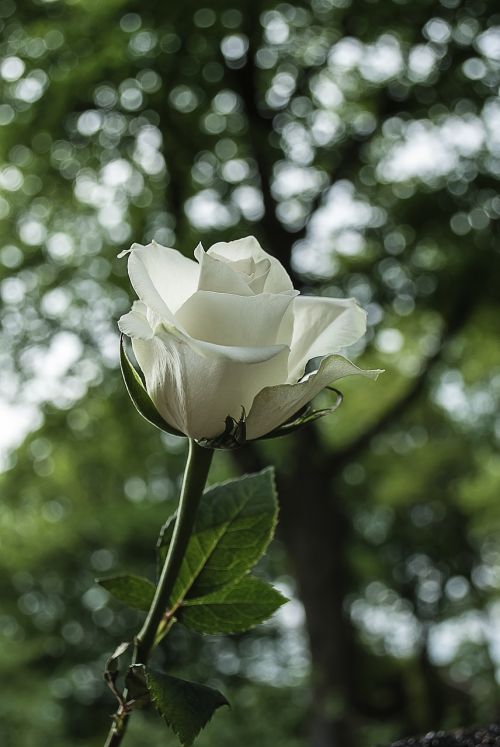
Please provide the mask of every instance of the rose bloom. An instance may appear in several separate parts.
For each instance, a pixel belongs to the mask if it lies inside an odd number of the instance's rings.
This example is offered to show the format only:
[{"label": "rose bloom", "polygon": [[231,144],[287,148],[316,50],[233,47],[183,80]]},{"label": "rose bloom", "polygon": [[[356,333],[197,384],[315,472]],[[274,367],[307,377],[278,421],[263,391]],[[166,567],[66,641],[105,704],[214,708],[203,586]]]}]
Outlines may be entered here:
[{"label": "rose bloom", "polygon": [[216,243],[206,253],[200,244],[194,252],[196,262],[176,251],[153,242],[146,246],[134,244],[127,254],[130,280],[140,300],[134,302],[131,311],[120,318],[118,328],[132,339],[133,352],[144,375],[147,390],[155,406],[168,425],[195,440],[213,439],[223,433],[228,415],[235,420],[246,419],[246,439],[253,439],[266,435],[296,414],[329,384],[344,376],[357,373],[374,379],[380,371],[363,371],[337,352],[361,338],[366,330],[366,313],[354,300],[299,295],[281,263],[262,249],[254,236],[233,241]]}]

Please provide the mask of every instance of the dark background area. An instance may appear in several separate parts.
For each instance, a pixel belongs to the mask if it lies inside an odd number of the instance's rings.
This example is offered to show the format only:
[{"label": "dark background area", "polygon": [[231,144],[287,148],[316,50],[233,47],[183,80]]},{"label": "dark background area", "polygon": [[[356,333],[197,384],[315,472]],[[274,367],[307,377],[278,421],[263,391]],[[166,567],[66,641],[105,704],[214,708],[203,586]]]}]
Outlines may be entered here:
[{"label": "dark background area", "polygon": [[[122,569],[153,576],[156,531],[175,506],[185,455],[184,441],[163,436],[140,418],[128,400],[118,368],[117,318],[129,308],[131,291],[119,250],[152,239],[191,255],[195,246],[252,234],[289,269],[296,286],[306,293],[356,297],[368,311],[369,334],[350,354],[361,366],[387,369],[377,383],[351,379],[339,383],[346,400],[336,414],[287,438],[216,457],[212,481],[275,463],[281,499],[279,534],[260,571],[293,598],[273,620],[245,636],[200,638],[175,629],[158,656],[174,671],[223,688],[234,708],[218,713],[199,741],[200,747],[259,744],[263,747],[366,747],[427,730],[486,723],[497,718],[500,656],[500,455],[499,245],[500,103],[500,9],[496,0],[247,2],[1,1],[0,201],[1,389],[0,562],[0,743],[20,747],[100,746],[115,705],[101,678],[106,655],[137,628],[140,616],[118,607],[94,582],[94,577]],[[134,717],[126,745],[176,744],[151,713]]]}]

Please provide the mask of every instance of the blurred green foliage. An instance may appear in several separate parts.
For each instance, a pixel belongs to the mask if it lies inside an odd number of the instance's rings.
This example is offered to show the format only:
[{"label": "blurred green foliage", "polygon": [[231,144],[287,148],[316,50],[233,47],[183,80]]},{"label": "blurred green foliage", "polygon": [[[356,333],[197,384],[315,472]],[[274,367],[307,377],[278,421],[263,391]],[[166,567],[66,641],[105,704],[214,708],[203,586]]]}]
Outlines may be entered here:
[{"label": "blurred green foliage", "polygon": [[[118,369],[117,319],[129,306],[131,295],[124,262],[115,255],[133,241],[156,240],[191,254],[196,244],[254,234],[291,269],[296,285],[306,292],[355,296],[369,311],[369,334],[354,351],[364,365],[388,369],[378,384],[348,380],[341,386],[346,401],[336,414],[300,435],[246,449],[238,462],[219,454],[210,477],[214,481],[240,472],[244,462],[279,466],[284,534],[259,570],[301,597],[293,600],[274,621],[245,636],[201,639],[174,629],[160,654],[174,672],[220,687],[233,703],[232,711],[216,715],[199,746],[247,744],[299,747],[309,741],[311,719],[315,747],[366,747],[412,732],[497,718],[500,656],[499,351],[500,12],[495,0],[357,0],[169,2],[1,0],[0,239],[2,460],[0,522],[0,673],[0,743],[22,747],[101,745],[114,705],[101,677],[106,656],[137,628],[141,615],[120,609],[93,581],[95,575],[123,571],[153,576],[155,534],[175,505],[185,454],[182,440],[162,436],[138,416],[127,398]],[[126,744],[173,744],[160,721],[138,715],[133,722]],[[318,519],[324,537],[301,521],[299,498]],[[314,575],[313,549],[333,576]]]}]

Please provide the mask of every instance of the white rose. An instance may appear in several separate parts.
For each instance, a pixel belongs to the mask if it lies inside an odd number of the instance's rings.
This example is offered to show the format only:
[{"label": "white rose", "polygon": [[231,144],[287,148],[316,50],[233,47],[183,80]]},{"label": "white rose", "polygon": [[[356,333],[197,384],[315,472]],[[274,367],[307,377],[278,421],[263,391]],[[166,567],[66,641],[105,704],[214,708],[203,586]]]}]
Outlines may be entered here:
[{"label": "white rose", "polygon": [[[131,311],[120,318],[119,329],[131,338],[135,356],[144,374],[147,390],[157,410],[170,426],[194,439],[211,439],[224,432],[227,416],[239,422],[243,412],[246,418],[246,439],[255,439],[268,433],[289,419],[330,383],[348,374],[362,374],[375,379],[379,371],[363,371],[336,352],[357,341],[366,331],[366,314],[353,299],[299,296],[281,263],[262,249],[255,238],[247,237],[236,241],[215,243],[206,253],[200,244],[195,251],[196,262],[171,249],[153,242],[147,246],[134,244],[129,252],[128,269],[131,282],[140,300],[134,302]],[[321,365],[304,375],[308,362],[321,357]]]}]

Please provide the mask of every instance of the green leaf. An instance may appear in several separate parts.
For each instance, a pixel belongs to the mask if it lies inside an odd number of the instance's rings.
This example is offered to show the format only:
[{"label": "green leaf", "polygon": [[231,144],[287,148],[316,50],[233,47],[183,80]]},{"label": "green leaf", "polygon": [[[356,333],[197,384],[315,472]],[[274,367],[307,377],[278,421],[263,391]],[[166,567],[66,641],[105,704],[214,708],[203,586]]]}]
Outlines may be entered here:
[{"label": "green leaf", "polygon": [[187,600],[177,613],[177,619],[187,627],[200,633],[211,634],[218,634],[243,632],[262,622],[273,614],[287,599],[271,586],[259,579],[251,576],[245,576],[236,584],[201,598]]},{"label": "green leaf", "polygon": [[208,723],[216,709],[229,704],[225,697],[218,691],[209,687],[193,683],[173,677],[145,668],[145,678],[151,699],[156,708],[165,721],[179,737],[183,747],[190,747],[201,730]]},{"label": "green leaf", "polygon": [[157,410],[146,389],[139,375],[127,356],[123,333],[120,339],[120,360],[122,373],[128,393],[131,398],[133,403],[140,414],[149,422],[161,430],[168,433],[179,436],[186,435],[171,426],[165,421]]},{"label": "green leaf", "polygon": [[148,611],[152,603],[155,592],[155,587],[153,583],[147,579],[132,575],[119,575],[113,577],[98,579],[95,580],[109,592],[112,596],[132,609],[137,609],[143,611]]},{"label": "green leaf", "polygon": [[[272,469],[268,468],[261,472],[215,486],[205,492],[199,507],[194,528],[171,598],[169,608],[174,610],[187,598],[206,596],[229,584],[234,584],[246,574],[263,554],[272,538],[277,519],[278,510]],[[160,563],[164,561],[173,530],[175,516],[170,518],[162,531],[159,541]]]}]

